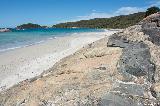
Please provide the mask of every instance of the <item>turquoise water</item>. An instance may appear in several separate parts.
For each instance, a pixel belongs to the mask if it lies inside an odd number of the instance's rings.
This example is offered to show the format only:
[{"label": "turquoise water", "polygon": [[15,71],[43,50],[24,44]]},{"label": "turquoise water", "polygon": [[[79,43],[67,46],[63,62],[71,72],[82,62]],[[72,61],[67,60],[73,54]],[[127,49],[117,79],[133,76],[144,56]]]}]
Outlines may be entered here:
[{"label": "turquoise water", "polygon": [[12,32],[10,32],[0,33],[0,52],[2,52],[10,50],[17,48],[19,48],[35,44],[44,42],[45,41],[50,39],[54,39],[55,37],[59,37],[66,36],[70,35],[74,33],[91,32],[101,32],[105,30],[90,29],[84,28],[80,28],[72,29],[74,28],[68,29],[62,29],[54,28],[50,28],[48,29],[35,29],[19,30],[12,30]]}]

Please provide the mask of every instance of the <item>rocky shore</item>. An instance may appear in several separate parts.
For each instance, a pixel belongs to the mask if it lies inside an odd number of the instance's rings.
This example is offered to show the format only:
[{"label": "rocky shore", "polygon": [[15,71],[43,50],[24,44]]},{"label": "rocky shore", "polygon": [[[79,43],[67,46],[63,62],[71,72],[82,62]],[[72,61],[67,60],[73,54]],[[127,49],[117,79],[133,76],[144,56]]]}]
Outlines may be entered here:
[{"label": "rocky shore", "polygon": [[2,29],[0,29],[0,32],[9,32],[12,31],[6,28]]},{"label": "rocky shore", "polygon": [[160,14],[156,13],[146,18],[139,23],[109,37],[104,38],[100,40],[90,44],[84,47],[80,50],[72,55],[62,59],[58,62],[50,69],[39,76],[32,79],[26,80],[15,86],[7,90],[0,93],[0,106],[159,106],[160,104],[160,48],[159,43],[160,35],[160,29],[159,25],[160,19]]}]

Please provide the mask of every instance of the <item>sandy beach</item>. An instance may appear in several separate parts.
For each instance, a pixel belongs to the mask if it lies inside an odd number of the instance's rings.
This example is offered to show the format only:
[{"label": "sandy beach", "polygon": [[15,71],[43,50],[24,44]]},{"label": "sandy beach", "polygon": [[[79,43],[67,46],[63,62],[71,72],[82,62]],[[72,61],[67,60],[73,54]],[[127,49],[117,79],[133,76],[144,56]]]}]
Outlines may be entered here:
[{"label": "sandy beach", "polygon": [[49,40],[43,43],[30,46],[13,50],[8,52],[2,53],[0,55],[0,91],[4,90],[24,80],[32,78],[39,75],[46,70],[50,68],[57,62],[61,59],[67,56],[72,54],[87,44],[91,43],[95,41],[110,35],[118,31],[111,31],[109,32],[95,32],[87,33],[73,34],[70,36],[61,37],[57,37],[56,39]]}]

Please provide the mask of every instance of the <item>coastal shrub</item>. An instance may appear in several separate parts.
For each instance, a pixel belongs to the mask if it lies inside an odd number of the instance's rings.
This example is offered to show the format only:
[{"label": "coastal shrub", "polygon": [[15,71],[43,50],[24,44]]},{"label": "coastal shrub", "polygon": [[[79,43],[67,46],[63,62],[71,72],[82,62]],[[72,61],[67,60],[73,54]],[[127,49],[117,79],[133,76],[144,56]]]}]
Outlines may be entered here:
[{"label": "coastal shrub", "polygon": [[160,11],[159,7],[154,7],[156,6],[152,7],[151,7],[147,9],[145,16],[146,17],[152,14],[156,13]]}]

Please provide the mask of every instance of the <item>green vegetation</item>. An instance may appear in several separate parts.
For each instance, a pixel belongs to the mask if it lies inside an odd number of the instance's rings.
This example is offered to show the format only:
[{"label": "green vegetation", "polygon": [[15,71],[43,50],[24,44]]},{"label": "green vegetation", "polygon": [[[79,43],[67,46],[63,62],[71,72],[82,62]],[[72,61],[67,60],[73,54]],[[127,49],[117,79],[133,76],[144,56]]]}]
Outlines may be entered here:
[{"label": "green vegetation", "polygon": [[160,10],[158,7],[151,7],[147,9],[145,16],[146,17],[152,14],[159,12]]},{"label": "green vegetation", "polygon": [[132,25],[134,25],[142,20],[145,16],[145,12],[138,12],[140,13],[136,13],[128,15],[124,15],[108,18],[97,18],[89,20],[83,20],[75,22],[71,22],[56,24],[58,25],[53,25],[54,28],[70,28],[74,27],[83,28],[115,28],[113,29],[117,28],[121,29],[122,28],[126,28]]},{"label": "green vegetation", "polygon": [[29,24],[25,24],[15,27],[18,29],[28,29],[39,28],[43,28],[43,27],[37,24],[27,23]]},{"label": "green vegetation", "polygon": [[[148,8],[146,12],[141,12],[128,15],[114,16],[116,17],[106,18],[98,18],[87,20],[83,20],[75,22],[70,22],[57,24],[52,26],[54,28],[71,28],[75,27],[80,28],[106,28],[119,29],[126,28],[130,26],[134,25],[141,21],[141,20],[147,16],[160,11],[160,9],[157,7],[152,7]],[[23,29],[40,28],[47,28],[47,26],[41,26],[37,24],[27,23],[29,24],[24,24],[16,27],[19,29]]]}]

